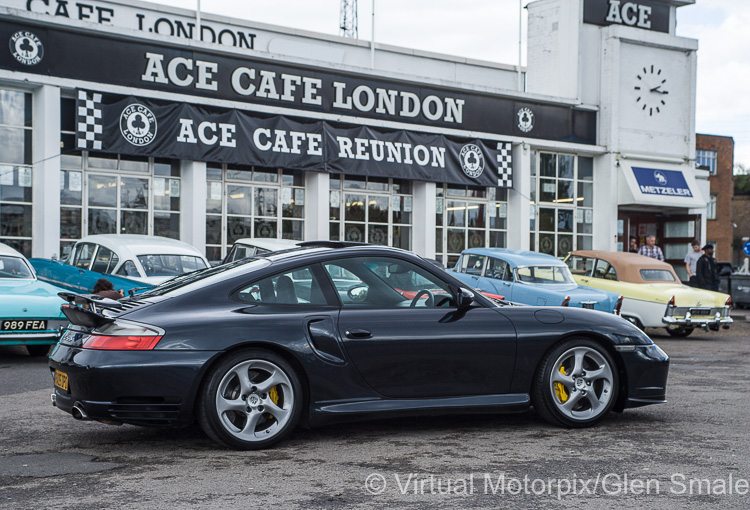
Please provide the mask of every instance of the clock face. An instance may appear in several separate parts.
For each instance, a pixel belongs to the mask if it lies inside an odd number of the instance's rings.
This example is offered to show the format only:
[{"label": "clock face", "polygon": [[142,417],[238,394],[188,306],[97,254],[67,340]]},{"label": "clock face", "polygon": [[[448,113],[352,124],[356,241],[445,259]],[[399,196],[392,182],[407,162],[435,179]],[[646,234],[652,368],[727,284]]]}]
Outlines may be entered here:
[{"label": "clock face", "polygon": [[640,106],[642,111],[646,112],[651,116],[660,113],[666,104],[666,100],[669,93],[666,88],[667,80],[661,68],[654,65],[650,65],[642,68],[636,75],[636,83],[634,88],[637,95],[636,104]]}]

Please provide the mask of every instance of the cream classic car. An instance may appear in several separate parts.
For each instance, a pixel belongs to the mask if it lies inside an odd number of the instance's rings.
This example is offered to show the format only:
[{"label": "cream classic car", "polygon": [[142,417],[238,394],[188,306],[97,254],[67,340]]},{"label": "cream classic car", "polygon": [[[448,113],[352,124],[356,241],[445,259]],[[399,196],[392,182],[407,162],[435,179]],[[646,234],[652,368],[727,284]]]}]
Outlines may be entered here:
[{"label": "cream classic car", "polygon": [[578,284],[619,293],[624,296],[621,311],[622,316],[640,327],[665,328],[671,336],[685,337],[691,334],[695,328],[700,328],[717,330],[721,327],[728,328],[732,321],[730,317],[731,297],[727,294],[689,287],[682,284],[671,265],[655,259],[632,253],[580,250],[569,253],[565,260]]}]

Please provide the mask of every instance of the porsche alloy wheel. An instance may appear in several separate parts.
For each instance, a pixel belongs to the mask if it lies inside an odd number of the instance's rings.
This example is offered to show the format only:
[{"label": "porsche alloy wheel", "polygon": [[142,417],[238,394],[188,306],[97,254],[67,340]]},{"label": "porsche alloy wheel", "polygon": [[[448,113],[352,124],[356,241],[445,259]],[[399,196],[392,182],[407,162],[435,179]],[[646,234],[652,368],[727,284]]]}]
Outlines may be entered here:
[{"label": "porsche alloy wheel", "polygon": [[616,402],[618,386],[618,376],[615,364],[607,351],[596,342],[582,338],[569,340],[559,345],[546,355],[537,374],[533,394],[534,407],[544,419],[554,424],[561,424],[571,427],[584,427],[594,425],[607,415]]},{"label": "porsche alloy wheel", "polygon": [[300,382],[292,367],[282,358],[273,353],[259,350],[240,351],[220,363],[211,373],[201,393],[198,412],[199,421],[204,431],[213,439],[233,448],[249,450],[267,448],[280,441],[296,426],[301,413],[302,391]]}]

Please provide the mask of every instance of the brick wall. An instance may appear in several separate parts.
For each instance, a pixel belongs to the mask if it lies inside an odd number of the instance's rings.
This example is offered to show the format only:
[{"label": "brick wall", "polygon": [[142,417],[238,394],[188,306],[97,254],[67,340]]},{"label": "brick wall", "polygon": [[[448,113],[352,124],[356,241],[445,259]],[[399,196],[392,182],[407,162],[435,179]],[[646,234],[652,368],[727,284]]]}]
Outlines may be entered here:
[{"label": "brick wall", "polygon": [[702,241],[713,241],[717,243],[716,250],[716,260],[725,261],[736,260],[732,252],[732,244],[734,236],[732,201],[734,194],[733,178],[734,154],[734,142],[731,137],[696,134],[696,149],[716,151],[717,155],[716,174],[709,176],[711,194],[717,195],[716,220],[707,220],[707,239]]}]

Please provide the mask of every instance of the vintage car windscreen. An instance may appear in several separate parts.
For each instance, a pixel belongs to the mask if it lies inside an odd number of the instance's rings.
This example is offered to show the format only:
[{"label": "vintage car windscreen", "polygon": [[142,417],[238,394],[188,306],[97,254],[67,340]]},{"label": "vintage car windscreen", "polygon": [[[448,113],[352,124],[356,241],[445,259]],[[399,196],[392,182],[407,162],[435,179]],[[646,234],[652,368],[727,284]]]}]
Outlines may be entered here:
[{"label": "vintage car windscreen", "polygon": [[661,269],[641,269],[640,272],[641,277],[646,281],[657,281],[674,282],[675,280],[674,275],[670,271]]},{"label": "vintage car windscreen", "polygon": [[575,282],[567,266],[528,266],[517,268],[516,273],[517,280],[524,283],[547,284],[574,284]]},{"label": "vintage car windscreen", "polygon": [[4,256],[0,256],[0,278],[7,279],[33,279],[33,275],[25,261],[17,257]]},{"label": "vintage car windscreen", "polygon": [[257,270],[272,265],[268,259],[247,258],[204,269],[182,275],[166,281],[151,289],[144,292],[138,295],[143,297],[154,296],[158,296],[172,293],[180,294],[219,282],[245,273],[249,274]]},{"label": "vintage car windscreen", "polygon": [[157,276],[176,276],[197,270],[207,268],[206,264],[200,257],[183,255],[169,255],[156,254],[152,255],[138,255],[138,259],[148,277]]}]

